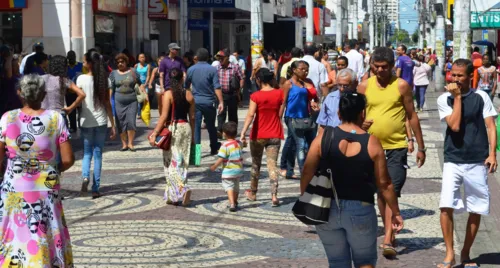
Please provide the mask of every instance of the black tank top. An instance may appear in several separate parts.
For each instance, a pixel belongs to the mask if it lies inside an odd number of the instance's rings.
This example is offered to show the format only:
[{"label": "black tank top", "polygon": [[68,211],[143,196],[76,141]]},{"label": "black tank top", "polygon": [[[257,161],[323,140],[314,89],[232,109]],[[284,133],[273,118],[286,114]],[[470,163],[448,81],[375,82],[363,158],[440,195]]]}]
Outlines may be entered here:
[{"label": "black tank top", "polygon": [[[369,134],[355,134],[346,132],[337,127],[334,130],[334,137],[330,146],[327,159],[331,159],[327,165],[331,169],[333,180],[339,199],[350,200],[357,200],[374,204],[374,194],[376,191],[376,185],[374,173],[374,163],[368,153],[368,143],[370,136]],[[361,146],[360,152],[356,155],[349,157],[345,156],[339,149],[339,144],[342,140],[346,140],[350,142],[358,142]]]},{"label": "black tank top", "polygon": [[187,121],[190,105],[186,98],[186,91],[184,88],[183,92],[184,97],[180,100],[174,100],[175,105],[174,106],[175,110],[174,119],[176,121],[180,120],[184,120]]}]

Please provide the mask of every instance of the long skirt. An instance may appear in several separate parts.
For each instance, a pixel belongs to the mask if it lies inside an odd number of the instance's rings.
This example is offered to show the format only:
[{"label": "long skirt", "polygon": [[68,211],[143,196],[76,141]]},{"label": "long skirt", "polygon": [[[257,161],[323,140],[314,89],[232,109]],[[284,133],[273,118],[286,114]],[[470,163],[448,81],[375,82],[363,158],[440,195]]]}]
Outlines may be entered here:
[{"label": "long skirt", "polygon": [[40,267],[44,268],[57,267],[64,268],[73,267],[73,259],[70,238],[63,212],[61,197],[58,191],[9,192],[2,191],[0,198],[0,232],[1,236],[0,253],[0,267]]},{"label": "long skirt", "polygon": [[166,187],[164,197],[165,201],[174,203],[182,201],[185,193],[189,190],[189,186],[187,184],[187,173],[189,165],[190,155],[191,139],[192,137],[190,124],[184,123],[178,123],[169,127],[170,131],[172,132],[171,149],[167,151],[163,151],[164,165],[164,170],[166,178]]}]

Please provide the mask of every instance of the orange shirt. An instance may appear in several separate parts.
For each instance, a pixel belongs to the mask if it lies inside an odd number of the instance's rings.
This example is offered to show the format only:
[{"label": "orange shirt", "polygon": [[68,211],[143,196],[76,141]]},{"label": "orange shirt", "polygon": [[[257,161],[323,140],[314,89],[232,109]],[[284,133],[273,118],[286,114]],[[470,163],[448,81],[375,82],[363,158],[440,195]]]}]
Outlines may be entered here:
[{"label": "orange shirt", "polygon": [[479,81],[479,77],[478,70],[482,65],[482,59],[480,58],[473,60],[473,64],[474,70],[473,77],[472,88],[476,89]]}]

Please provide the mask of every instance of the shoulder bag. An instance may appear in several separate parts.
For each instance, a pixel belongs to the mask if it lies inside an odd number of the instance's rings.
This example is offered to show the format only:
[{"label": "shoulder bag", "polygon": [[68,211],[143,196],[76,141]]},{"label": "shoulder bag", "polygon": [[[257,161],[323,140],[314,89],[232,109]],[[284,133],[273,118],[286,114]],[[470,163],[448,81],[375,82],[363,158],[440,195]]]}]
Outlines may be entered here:
[{"label": "shoulder bag", "polygon": [[[136,95],[138,103],[144,103],[144,102],[147,98],[147,94],[143,92],[140,88],[140,87],[139,83],[136,82],[134,88]],[[135,69],[131,68],[131,73],[135,81],[137,81],[136,77],[136,73]]]},{"label": "shoulder bag", "polygon": [[[338,207],[339,205],[339,201],[333,181],[331,169],[327,168],[329,149],[334,137],[334,128],[327,126],[324,131],[321,144],[321,148],[322,154],[318,170],[315,176],[311,180],[304,193],[296,202],[292,209],[294,216],[303,223],[309,225],[316,225],[328,223],[332,197],[334,198]],[[322,174],[325,170],[329,175],[328,177]]]},{"label": "shoulder bag", "polygon": [[[158,133],[155,143],[155,146],[160,149],[165,150],[167,151],[171,149],[172,132],[170,130],[168,126],[173,124],[174,123],[175,115],[175,100],[173,100],[172,104],[171,115],[171,119],[169,124],[164,124],[167,126],[164,126],[162,130]],[[148,136],[152,136],[154,131],[153,132]]]}]

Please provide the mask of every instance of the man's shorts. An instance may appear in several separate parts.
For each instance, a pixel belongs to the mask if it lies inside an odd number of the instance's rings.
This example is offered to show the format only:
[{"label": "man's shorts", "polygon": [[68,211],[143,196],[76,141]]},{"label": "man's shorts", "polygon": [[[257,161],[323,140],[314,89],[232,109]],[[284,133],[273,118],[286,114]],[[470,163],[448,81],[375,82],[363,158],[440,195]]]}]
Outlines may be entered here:
[{"label": "man's shorts", "polygon": [[240,182],[240,178],[232,178],[230,179],[222,179],[222,185],[225,191],[233,190],[234,191],[239,192],[240,188],[239,187]]},{"label": "man's shorts", "polygon": [[[483,215],[489,215],[489,209],[490,195],[487,180],[488,170],[484,163],[468,164],[457,164],[447,162],[449,163],[444,163],[443,170],[442,187],[440,201],[440,208],[452,208],[460,212],[466,211],[472,213]],[[460,189],[462,184],[464,185],[465,205],[461,194]]]},{"label": "man's shorts", "polygon": [[400,149],[393,149],[385,150],[385,152],[387,163],[388,172],[393,184],[395,192],[397,197],[401,197],[401,191],[405,183],[407,175],[407,169],[408,167],[407,162],[407,158],[408,148],[402,148]]}]

